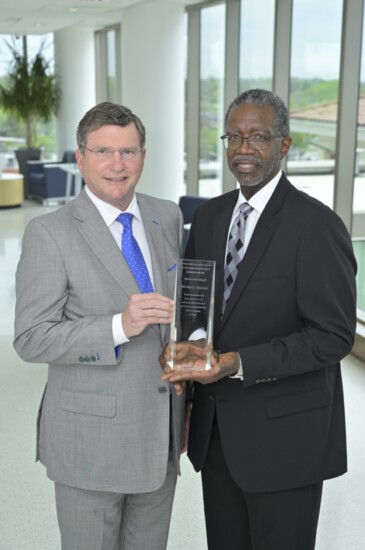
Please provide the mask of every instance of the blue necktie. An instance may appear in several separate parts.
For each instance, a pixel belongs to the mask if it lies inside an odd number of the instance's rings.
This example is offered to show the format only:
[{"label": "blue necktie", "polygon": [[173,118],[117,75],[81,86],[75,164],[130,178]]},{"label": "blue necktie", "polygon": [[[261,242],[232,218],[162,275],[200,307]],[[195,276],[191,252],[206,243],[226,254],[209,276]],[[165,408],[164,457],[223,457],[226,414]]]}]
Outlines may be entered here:
[{"label": "blue necktie", "polygon": [[118,216],[117,219],[123,226],[122,240],[121,244],[122,248],[122,253],[142,293],[154,292],[154,291],[145,261],[142,253],[132,231],[132,226],[133,214],[129,213],[123,213]]}]

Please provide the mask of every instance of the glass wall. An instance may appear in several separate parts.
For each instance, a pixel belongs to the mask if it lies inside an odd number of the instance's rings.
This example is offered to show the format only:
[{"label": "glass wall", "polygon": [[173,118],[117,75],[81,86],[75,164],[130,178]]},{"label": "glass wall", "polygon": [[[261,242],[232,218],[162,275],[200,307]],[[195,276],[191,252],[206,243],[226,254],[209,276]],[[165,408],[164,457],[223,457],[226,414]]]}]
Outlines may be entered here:
[{"label": "glass wall", "polygon": [[106,65],[107,71],[107,97],[109,101],[116,102],[118,98],[116,82],[117,69],[116,62],[117,32],[116,27],[106,31],[107,55],[106,57],[107,61]]},{"label": "glass wall", "polygon": [[[356,156],[354,185],[353,206],[353,227],[356,238],[354,241],[354,248],[358,264],[357,282],[358,302],[358,307],[362,312],[362,318],[365,323],[365,34],[363,30],[359,91],[358,107],[357,130]],[[363,29],[365,28],[365,11],[364,9],[363,25]]]},{"label": "glass wall", "polygon": [[[49,33],[42,35],[28,35],[25,37],[16,37],[13,35],[0,35],[0,77],[3,82],[10,67],[12,56],[11,47],[23,55],[25,46],[27,56],[29,63],[33,61],[35,57],[40,51],[49,65],[50,71],[54,71],[54,53],[53,34]],[[3,112],[0,106],[0,124],[1,128],[0,135],[0,151],[6,160],[5,168],[16,168],[16,162],[14,153],[14,149],[25,145],[25,130],[24,123],[17,120],[12,116]],[[55,119],[48,123],[38,122],[37,127],[37,146],[42,147],[42,154],[44,159],[56,159],[56,128]]]},{"label": "glass wall", "polygon": [[[225,93],[231,96],[237,83],[237,93],[252,87],[280,90],[290,109],[293,144],[287,159],[286,171],[294,185],[331,207],[342,213],[345,222],[351,232],[351,212],[341,197],[351,194],[355,174],[352,226],[355,248],[359,263],[364,263],[365,221],[365,34],[363,30],[363,44],[351,40],[359,26],[359,13],[363,13],[363,0],[280,0],[226,0],[226,3],[199,4],[189,7],[187,14],[190,23],[188,68],[190,93],[185,109],[194,115],[187,119],[186,148],[190,155],[187,169],[192,166],[186,193],[213,196],[223,192],[222,167],[225,163],[219,136],[223,128],[224,110],[234,97],[225,97]],[[341,58],[346,61],[346,46],[350,43],[349,51],[359,54],[362,46],[362,55],[357,128],[349,127],[346,112],[350,100],[357,101],[356,92],[345,93],[340,85]],[[343,146],[352,142],[357,131],[356,163],[340,163]],[[364,272],[360,269],[358,277],[359,291],[359,306],[363,307]],[[235,186],[230,173],[223,173],[224,189],[229,190]],[[281,26],[283,12],[289,14],[285,27]],[[337,140],[342,144],[340,151],[336,151]],[[224,52],[231,52],[225,64]],[[230,16],[233,12],[240,15],[235,18]],[[225,29],[225,16],[229,27]],[[282,56],[290,51],[290,57]],[[239,55],[232,59],[238,49]],[[341,127],[337,127],[341,116]]]},{"label": "glass wall", "polygon": [[354,239],[353,243],[355,254],[357,261],[358,265],[357,282],[357,305],[359,309],[363,311],[363,320],[365,323],[365,238],[363,239]]},{"label": "glass wall", "polygon": [[201,54],[200,65],[200,96],[199,117],[200,121],[199,136],[199,195],[209,197],[220,194],[222,182],[222,149],[219,137],[223,124],[224,87],[225,45],[225,4],[218,4],[201,9],[200,50]]},{"label": "glass wall", "polygon": [[[361,63],[358,106],[357,133],[356,164],[355,165],[355,180],[353,204],[353,211],[355,215],[363,215],[365,218],[365,33],[363,32],[362,46]],[[363,225],[363,232],[359,235],[365,238],[365,222]],[[364,11],[363,29],[365,25],[365,9]]]},{"label": "glass wall", "polygon": [[343,0],[293,0],[293,7],[290,92],[291,133],[293,142],[287,161],[287,171],[293,183],[331,207],[333,202],[338,100],[341,45],[342,16]]},{"label": "glass wall", "polygon": [[239,76],[239,92],[252,88],[263,88],[268,90],[272,90],[273,78],[273,60],[274,38],[275,4],[275,0],[256,0],[253,2],[250,0],[241,0],[240,19],[240,53]]},{"label": "glass wall", "polygon": [[115,26],[103,29],[95,33],[96,65],[96,89],[97,101],[108,101],[117,102],[121,100],[121,91],[120,56],[120,25]]}]

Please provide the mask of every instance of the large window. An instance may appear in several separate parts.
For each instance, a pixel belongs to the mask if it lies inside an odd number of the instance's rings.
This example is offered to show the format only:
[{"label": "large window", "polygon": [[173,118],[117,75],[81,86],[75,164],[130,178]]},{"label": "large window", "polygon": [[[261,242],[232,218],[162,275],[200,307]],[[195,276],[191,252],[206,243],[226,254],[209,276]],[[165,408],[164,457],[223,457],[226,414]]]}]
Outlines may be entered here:
[{"label": "large window", "polygon": [[200,48],[201,53],[200,76],[200,100],[199,159],[199,195],[210,197],[219,194],[221,190],[222,166],[222,149],[219,137],[223,124],[223,111],[225,32],[225,4],[218,4],[201,9],[201,30],[200,35],[201,39]]},{"label": "large window", "polygon": [[[293,0],[293,11],[291,65],[290,90],[291,132],[293,143],[288,158],[287,171],[291,176],[293,183],[305,189],[310,194],[332,207],[333,201],[334,174],[336,155],[336,140],[342,21],[342,0]],[[310,178],[305,177],[310,174]]]},{"label": "large window", "polygon": [[[187,193],[213,196],[235,187],[235,182],[226,166],[219,136],[223,126],[224,112],[234,95],[255,86],[277,91],[289,105],[292,142],[285,169],[293,185],[338,211],[355,240],[355,249],[360,267],[358,277],[358,306],[364,309],[365,291],[363,265],[365,244],[365,11],[361,0],[227,0],[223,3],[199,4],[188,8],[188,78],[186,143],[187,159]],[[352,107],[356,105],[358,89],[359,95],[357,129]],[[361,45],[362,51],[360,83],[358,83],[358,71]],[[340,73],[348,75],[340,83]],[[352,186],[354,186],[352,212],[351,208]],[[362,15],[362,44],[360,39]]]},{"label": "large window", "polygon": [[104,101],[121,102],[121,97],[120,50],[120,26],[114,26],[102,30],[95,33],[96,55],[96,89],[97,101]]},{"label": "large window", "polygon": [[53,67],[54,53],[53,36],[52,32],[44,35],[27,35],[25,38],[12,35],[0,35],[0,77],[3,77],[7,73],[11,56],[8,45],[14,46],[19,52],[23,52],[24,42],[25,41],[29,59],[32,59],[41,49],[43,54]]},{"label": "large window", "polygon": [[357,283],[357,290],[358,308],[362,310],[362,320],[365,324],[365,35],[364,31],[365,25],[365,11],[364,9],[363,28],[363,33],[361,63],[359,91],[357,128],[357,140],[353,202],[353,228],[356,238],[354,241],[354,248],[358,264]]},{"label": "large window", "polygon": [[272,90],[273,72],[274,25],[275,17],[275,0],[241,0],[240,35],[240,56],[239,87],[241,92],[251,88],[262,88]]},{"label": "large window", "polygon": [[118,99],[116,75],[117,76],[116,56],[117,40],[117,30],[114,28],[111,29],[107,30],[106,34],[107,50],[107,62],[106,66],[107,70],[107,90],[108,100],[116,102]]},{"label": "large window", "polygon": [[[353,211],[355,215],[361,215],[365,218],[365,34],[364,30],[365,26],[365,11],[364,9],[363,32],[361,64],[359,91],[358,111],[357,130],[357,144],[355,170],[355,181],[353,203]],[[358,234],[365,239],[365,222],[363,225],[363,232]]]},{"label": "large window", "polygon": [[[6,78],[6,75],[8,71],[12,56],[10,48],[15,48],[18,52],[23,54],[25,49],[27,56],[29,62],[33,61],[37,53],[41,51],[44,57],[49,64],[50,70],[54,70],[54,53],[53,34],[49,33],[44,35],[28,35],[24,37],[16,37],[13,35],[0,35],[0,77],[3,82]],[[0,146],[0,151],[6,160],[6,167],[11,168],[16,167],[16,162],[14,153],[14,149],[25,145],[25,128],[24,124],[10,115],[3,112],[0,105],[0,123],[1,127]],[[56,158],[56,123],[54,119],[48,123],[38,122],[37,127],[37,146],[42,148],[43,158],[50,159]]]},{"label": "large window", "polygon": [[[219,137],[224,131],[224,114],[228,105],[240,91],[254,86],[272,89],[273,79],[275,0],[231,0],[227,2],[195,5],[188,9],[188,66],[185,145],[186,157],[186,181],[188,193],[211,197],[220,194],[223,190],[235,185],[232,177],[225,169],[225,154]],[[230,26],[226,34],[226,25]],[[199,121],[198,128],[195,121]]]}]

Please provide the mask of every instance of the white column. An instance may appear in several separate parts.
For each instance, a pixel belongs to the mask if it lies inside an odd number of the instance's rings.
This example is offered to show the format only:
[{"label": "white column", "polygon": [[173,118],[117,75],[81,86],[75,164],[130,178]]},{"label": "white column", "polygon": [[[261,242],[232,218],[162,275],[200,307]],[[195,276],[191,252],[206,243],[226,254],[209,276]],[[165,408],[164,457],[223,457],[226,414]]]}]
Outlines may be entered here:
[{"label": "white column", "polygon": [[146,127],[147,137],[146,147],[147,151],[144,172],[138,187],[139,191],[155,196],[177,201],[178,197],[184,193],[183,175],[184,133],[184,44],[183,35],[184,9],[182,4],[165,0],[150,2],[126,8],[123,13],[122,28],[122,102],[136,113]]},{"label": "white column", "polygon": [[54,33],[56,74],[59,75],[62,92],[61,103],[57,118],[57,145],[58,159],[65,149],[76,149],[76,131],[78,123],[87,110],[95,105],[95,64],[94,41],[94,31],[87,29],[72,27]]}]

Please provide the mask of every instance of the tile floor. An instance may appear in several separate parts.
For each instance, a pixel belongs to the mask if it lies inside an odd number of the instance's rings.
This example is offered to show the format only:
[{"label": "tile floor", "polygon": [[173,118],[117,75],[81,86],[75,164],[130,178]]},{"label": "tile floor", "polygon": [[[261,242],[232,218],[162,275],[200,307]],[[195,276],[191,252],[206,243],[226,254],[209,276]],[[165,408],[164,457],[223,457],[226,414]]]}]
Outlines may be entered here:
[{"label": "tile floor", "polygon": [[[43,467],[35,463],[35,417],[46,378],[46,366],[22,363],[13,350],[12,343],[14,308],[14,274],[20,252],[22,234],[27,221],[40,213],[51,211],[55,207],[43,207],[26,201],[21,208],[0,210],[0,348],[1,352],[0,401],[0,550],[56,550],[60,548],[52,484],[46,477]],[[349,455],[349,474],[325,483],[324,494],[317,539],[317,550],[365,550],[365,440],[362,419],[365,415],[365,364],[350,355],[343,363],[343,369],[346,405]],[[183,474],[178,483],[169,538],[168,550],[206,550],[200,479],[184,456],[182,463]]]}]

